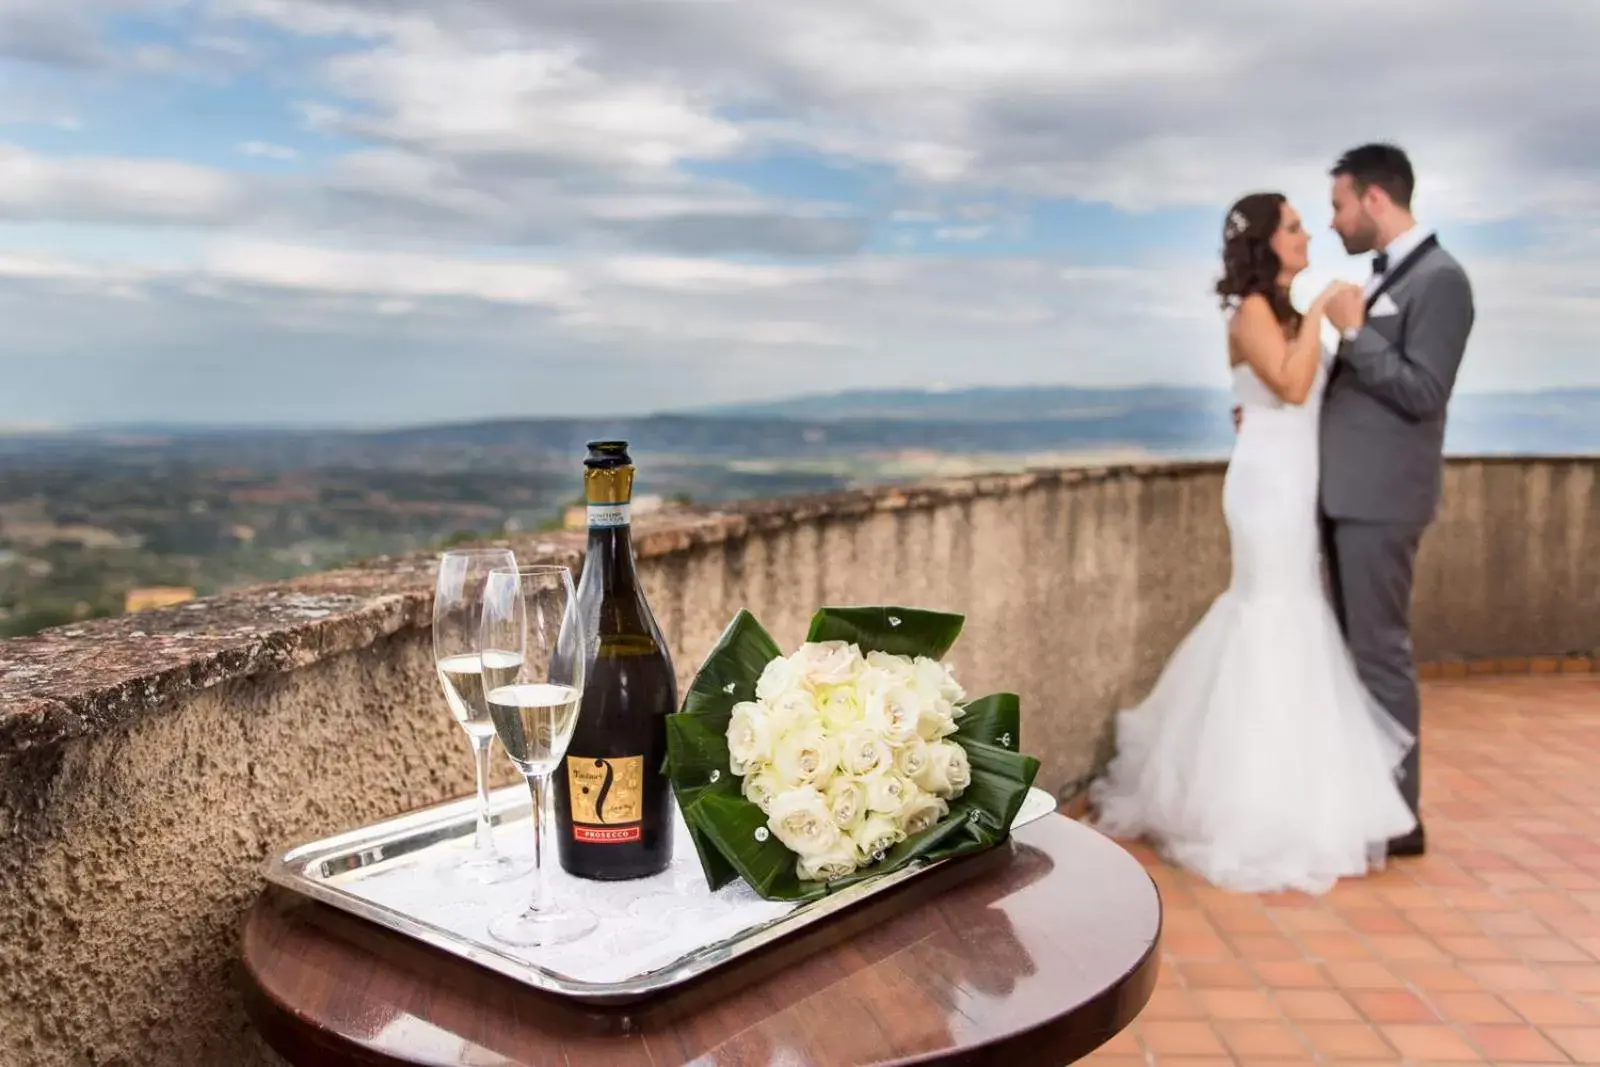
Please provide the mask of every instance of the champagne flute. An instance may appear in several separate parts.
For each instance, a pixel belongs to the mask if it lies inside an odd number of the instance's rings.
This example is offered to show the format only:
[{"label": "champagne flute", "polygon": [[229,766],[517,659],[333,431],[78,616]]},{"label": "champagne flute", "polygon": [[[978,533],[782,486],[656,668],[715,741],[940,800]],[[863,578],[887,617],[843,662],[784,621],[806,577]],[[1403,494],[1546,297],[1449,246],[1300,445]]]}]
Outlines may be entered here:
[{"label": "champagne flute", "polygon": [[[475,761],[478,810],[472,851],[450,868],[452,874],[463,875],[481,883],[498,883],[527,874],[529,867],[496,849],[489,809],[489,755],[495,734],[485,701],[484,665],[478,646],[483,592],[488,574],[496,568],[515,568],[515,557],[509,549],[479,548],[445,551],[440,558],[433,608],[433,641],[436,669],[450,710],[469,738]],[[512,664],[502,658],[492,664],[502,671]]]},{"label": "champagne flute", "polygon": [[496,735],[515,766],[528,780],[532,801],[536,890],[528,906],[491,920],[489,934],[500,941],[517,946],[547,946],[579,939],[595,929],[597,919],[591,911],[554,900],[544,853],[550,837],[546,797],[548,776],[561,764],[578,719],[585,667],[582,633],[574,608],[575,594],[570,571],[564,566],[530,566],[492,571],[485,587],[479,649],[484,663],[516,664],[505,670],[485,671],[486,702]]}]

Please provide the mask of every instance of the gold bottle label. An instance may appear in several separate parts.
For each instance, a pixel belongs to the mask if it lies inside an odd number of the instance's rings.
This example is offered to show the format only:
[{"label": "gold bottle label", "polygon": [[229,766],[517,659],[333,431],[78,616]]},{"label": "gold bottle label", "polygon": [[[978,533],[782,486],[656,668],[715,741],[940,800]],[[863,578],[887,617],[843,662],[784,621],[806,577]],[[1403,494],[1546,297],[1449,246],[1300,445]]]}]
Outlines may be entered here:
[{"label": "gold bottle label", "polygon": [[624,843],[642,840],[644,760],[642,756],[599,758],[568,755],[567,762],[574,839],[586,843]]}]

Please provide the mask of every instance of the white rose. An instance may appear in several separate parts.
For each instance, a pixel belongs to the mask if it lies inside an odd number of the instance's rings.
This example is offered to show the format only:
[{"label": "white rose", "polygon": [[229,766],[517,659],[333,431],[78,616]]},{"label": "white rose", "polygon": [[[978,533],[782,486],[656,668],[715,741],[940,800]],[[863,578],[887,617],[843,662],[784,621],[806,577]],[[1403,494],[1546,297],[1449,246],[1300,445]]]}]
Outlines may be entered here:
[{"label": "white rose", "polygon": [[919,737],[926,741],[935,741],[955,733],[958,729],[955,719],[960,710],[942,699],[924,704],[920,710],[916,728]]},{"label": "white rose", "polygon": [[888,771],[895,764],[895,752],[879,734],[864,726],[859,726],[844,734],[840,740],[841,746],[840,768],[846,773],[862,777],[866,777]]},{"label": "white rose", "polygon": [[941,700],[953,705],[965,698],[965,691],[956,681],[950,669],[940,661],[926,657],[918,657],[913,664],[913,687],[930,700]]},{"label": "white rose", "polygon": [[892,690],[912,688],[914,680],[911,659],[874,651],[866,655],[866,666],[860,676],[858,683],[864,702],[870,705]]},{"label": "white rose", "polygon": [[969,760],[966,751],[961,745],[950,742],[941,742],[929,746],[928,760],[922,774],[915,777],[915,783],[921,789],[936,796],[948,798],[958,795],[970,784],[971,774]]},{"label": "white rose", "polygon": [[756,689],[756,698],[764,702],[773,701],[784,694],[801,688],[804,682],[805,668],[792,657],[780,656],[768,662],[757,682]]},{"label": "white rose", "polygon": [[860,691],[854,682],[840,685],[821,687],[816,692],[816,704],[820,720],[831,731],[842,732],[862,721],[865,711]]},{"label": "white rose", "polygon": [[833,820],[842,830],[848,830],[862,818],[866,807],[866,793],[861,783],[855,779],[840,775],[831,780],[824,792]]},{"label": "white rose", "polygon": [[866,794],[867,807],[869,811],[884,814],[893,814],[901,810],[911,796],[915,788],[911,782],[898,774],[888,773],[873,776],[862,781]]},{"label": "white rose", "polygon": [[875,650],[866,654],[866,664],[886,682],[885,688],[895,685],[909,685],[914,677],[913,661],[907,657],[890,654]]},{"label": "white rose", "polygon": [[918,734],[926,740],[936,740],[956,731],[955,720],[965,713],[955,705],[966,695],[946,666],[938,661],[920,656],[914,663],[913,678],[907,687],[915,693],[919,712]]},{"label": "white rose", "polygon": [[896,771],[905,777],[914,781],[922,774],[928,763],[930,754],[930,746],[918,737],[894,751],[894,766]]},{"label": "white rose", "polygon": [[783,785],[771,770],[761,770],[754,774],[744,777],[741,783],[741,790],[745,798],[755,804],[765,813],[770,814],[772,800],[782,791]]},{"label": "white rose", "polygon": [[808,786],[785,790],[773,799],[768,816],[768,826],[784,845],[799,856],[818,856],[833,848],[840,840],[840,830],[834,823],[822,794]]},{"label": "white rose", "polygon": [[854,874],[858,867],[856,844],[849,838],[841,835],[830,848],[816,855],[800,856],[796,865],[797,876],[802,880],[828,882]]},{"label": "white rose", "polygon": [[839,761],[839,743],[819,726],[812,723],[793,730],[775,739],[773,750],[773,768],[778,778],[788,786],[825,786],[837,770]]},{"label": "white rose", "polygon": [[897,815],[898,822],[908,836],[922,832],[934,826],[948,814],[948,805],[944,800],[917,790]]},{"label": "white rose", "polygon": [[802,728],[820,723],[820,713],[811,690],[794,688],[769,701],[763,699],[762,704],[768,711],[769,729],[774,742],[786,734]]},{"label": "white rose", "polygon": [[921,716],[922,704],[919,696],[915,690],[898,686],[874,693],[870,696],[864,721],[894,747],[907,743],[918,736],[918,723]]},{"label": "white rose", "polygon": [[858,645],[841,641],[802,644],[793,657],[804,673],[807,680],[813,687],[838,685],[854,681],[866,665]]},{"label": "white rose", "polygon": [[727,734],[730,757],[730,770],[742,777],[771,759],[772,739],[766,709],[754,702],[742,702],[734,706],[730,719]]},{"label": "white rose", "polygon": [[905,838],[905,834],[892,816],[874,813],[850,833],[863,864],[877,861],[881,855]]}]

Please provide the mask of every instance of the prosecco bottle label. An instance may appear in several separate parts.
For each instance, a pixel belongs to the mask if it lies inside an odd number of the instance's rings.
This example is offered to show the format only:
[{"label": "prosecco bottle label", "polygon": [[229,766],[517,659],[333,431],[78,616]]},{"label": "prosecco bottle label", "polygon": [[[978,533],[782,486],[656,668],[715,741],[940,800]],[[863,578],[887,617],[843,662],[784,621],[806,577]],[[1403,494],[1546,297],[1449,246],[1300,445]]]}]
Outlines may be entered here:
[{"label": "prosecco bottle label", "polygon": [[630,507],[629,503],[613,504],[600,504],[590,503],[587,507],[587,524],[590,529],[600,529],[627,526],[630,522]]},{"label": "prosecco bottle label", "polygon": [[599,844],[638,842],[642,836],[644,760],[642,756],[599,758],[569,755],[566,760],[571,801],[572,833],[576,841]]}]

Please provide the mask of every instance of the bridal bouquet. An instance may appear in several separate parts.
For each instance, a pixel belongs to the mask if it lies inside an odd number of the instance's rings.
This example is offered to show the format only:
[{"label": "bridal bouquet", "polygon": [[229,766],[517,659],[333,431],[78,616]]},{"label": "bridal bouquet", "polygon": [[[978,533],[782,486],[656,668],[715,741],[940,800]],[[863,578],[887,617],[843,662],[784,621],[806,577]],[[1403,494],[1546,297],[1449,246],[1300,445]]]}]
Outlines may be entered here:
[{"label": "bridal bouquet", "polygon": [[823,608],[814,618],[805,644],[786,656],[747,610],[735,617],[691,684],[681,712],[668,718],[669,776],[709,883],[715,889],[741,876],[766,899],[807,900],[919,859],[928,862],[993,846],[1004,838],[1037,772],[1038,762],[1017,752],[1020,711],[1016,695],[999,694],[971,701],[941,658],[961,632],[962,616],[902,608]]}]

